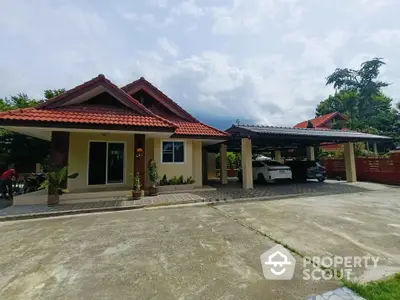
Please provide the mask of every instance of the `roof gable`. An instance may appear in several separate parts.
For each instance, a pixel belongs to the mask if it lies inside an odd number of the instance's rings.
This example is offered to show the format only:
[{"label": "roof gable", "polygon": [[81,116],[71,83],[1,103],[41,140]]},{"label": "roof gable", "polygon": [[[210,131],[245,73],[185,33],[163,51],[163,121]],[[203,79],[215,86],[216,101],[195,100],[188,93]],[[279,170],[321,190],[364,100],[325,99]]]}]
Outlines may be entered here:
[{"label": "roof gable", "polygon": [[347,116],[344,115],[338,112],[334,112],[329,114],[323,115],[313,119],[304,121],[299,123],[294,126],[296,128],[307,128],[307,125],[309,121],[313,124],[314,128],[318,128],[321,127],[325,124],[331,120],[335,118],[339,118],[343,120],[348,120]]},{"label": "roof gable", "polygon": [[132,95],[138,91],[143,90],[162,105],[164,107],[184,121],[195,122],[199,121],[195,118],[171,99],[143,77],[121,88],[124,91],[130,95]]},{"label": "roof gable", "polygon": [[136,100],[115,85],[101,74],[96,77],[61,94],[44,102],[36,107],[38,109],[54,109],[65,108],[71,106],[77,107],[75,106],[88,102],[93,98],[105,92],[111,95],[116,101],[140,115],[145,116],[154,116],[154,114]]}]

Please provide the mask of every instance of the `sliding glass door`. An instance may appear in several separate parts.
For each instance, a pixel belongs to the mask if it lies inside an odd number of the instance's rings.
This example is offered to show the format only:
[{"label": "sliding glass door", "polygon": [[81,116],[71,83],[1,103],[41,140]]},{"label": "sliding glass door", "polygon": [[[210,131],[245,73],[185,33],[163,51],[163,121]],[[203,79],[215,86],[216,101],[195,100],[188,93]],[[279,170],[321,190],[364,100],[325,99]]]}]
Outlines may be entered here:
[{"label": "sliding glass door", "polygon": [[91,185],[122,183],[124,182],[125,144],[116,142],[89,142],[89,154],[88,177],[88,184]]}]

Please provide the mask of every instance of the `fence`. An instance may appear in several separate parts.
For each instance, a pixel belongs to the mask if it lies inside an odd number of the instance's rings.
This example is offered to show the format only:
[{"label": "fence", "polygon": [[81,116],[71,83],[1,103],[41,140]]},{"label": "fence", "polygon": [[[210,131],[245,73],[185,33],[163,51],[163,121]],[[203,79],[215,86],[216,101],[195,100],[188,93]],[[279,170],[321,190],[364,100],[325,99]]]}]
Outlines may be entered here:
[{"label": "fence", "polygon": [[[356,168],[357,180],[375,182],[387,184],[400,184],[400,152],[393,152],[390,158],[370,157],[356,157]],[[324,159],[323,163],[326,168],[327,176],[330,177],[339,177],[346,178],[344,159]]]}]

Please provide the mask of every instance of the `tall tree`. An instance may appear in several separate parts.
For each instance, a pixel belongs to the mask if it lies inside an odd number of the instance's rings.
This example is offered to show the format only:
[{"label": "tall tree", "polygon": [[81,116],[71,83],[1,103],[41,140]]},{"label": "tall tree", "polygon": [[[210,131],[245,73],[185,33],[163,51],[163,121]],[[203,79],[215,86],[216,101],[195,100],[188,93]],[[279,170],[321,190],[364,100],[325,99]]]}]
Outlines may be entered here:
[{"label": "tall tree", "polygon": [[393,125],[396,119],[396,113],[392,106],[392,99],[384,95],[382,88],[387,87],[389,83],[378,80],[380,69],[386,63],[380,58],[375,58],[361,64],[360,68],[356,70],[345,68],[343,69],[339,68],[327,77],[326,85],[332,85],[335,89],[335,94],[330,96],[319,104],[316,110],[317,116],[337,111],[349,116],[349,120],[347,127],[354,130],[361,130],[375,133],[388,134],[392,136],[398,135],[393,130]]},{"label": "tall tree", "polygon": [[46,90],[44,91],[44,95],[46,99],[50,99],[59,95],[65,92],[65,89],[54,89],[52,90]]}]

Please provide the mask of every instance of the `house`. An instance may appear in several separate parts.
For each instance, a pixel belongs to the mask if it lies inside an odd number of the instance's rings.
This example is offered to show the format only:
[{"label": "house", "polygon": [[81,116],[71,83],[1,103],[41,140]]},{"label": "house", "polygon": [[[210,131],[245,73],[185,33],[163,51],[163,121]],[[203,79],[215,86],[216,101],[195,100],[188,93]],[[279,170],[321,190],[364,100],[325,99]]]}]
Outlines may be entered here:
[{"label": "house", "polygon": [[147,164],[150,159],[154,159],[158,165],[159,176],[193,178],[197,186],[202,186],[202,148],[206,145],[223,142],[228,139],[229,134],[207,125],[199,121],[143,77],[123,87],[119,88],[104,76],[100,75],[53,98],[48,100],[33,108],[19,109],[0,113],[0,126],[9,130],[51,141],[51,159],[53,164],[60,166],[68,165],[70,173],[78,172],[80,176],[67,182],[69,192],[82,192],[123,188],[131,189],[133,180],[133,174],[139,173],[143,184],[148,187]]},{"label": "house", "polygon": [[[309,128],[309,123],[310,121],[313,126],[313,128],[318,129],[331,129],[334,124],[339,122],[346,123],[348,120],[347,116],[344,115],[338,112],[334,112],[329,114],[328,114],[317,117],[313,119],[304,121],[299,123],[294,126],[296,128]],[[337,144],[322,143],[320,147],[323,150],[331,152],[332,151],[338,151],[341,149],[341,145]],[[346,128],[342,128],[342,130],[346,130]]]}]

